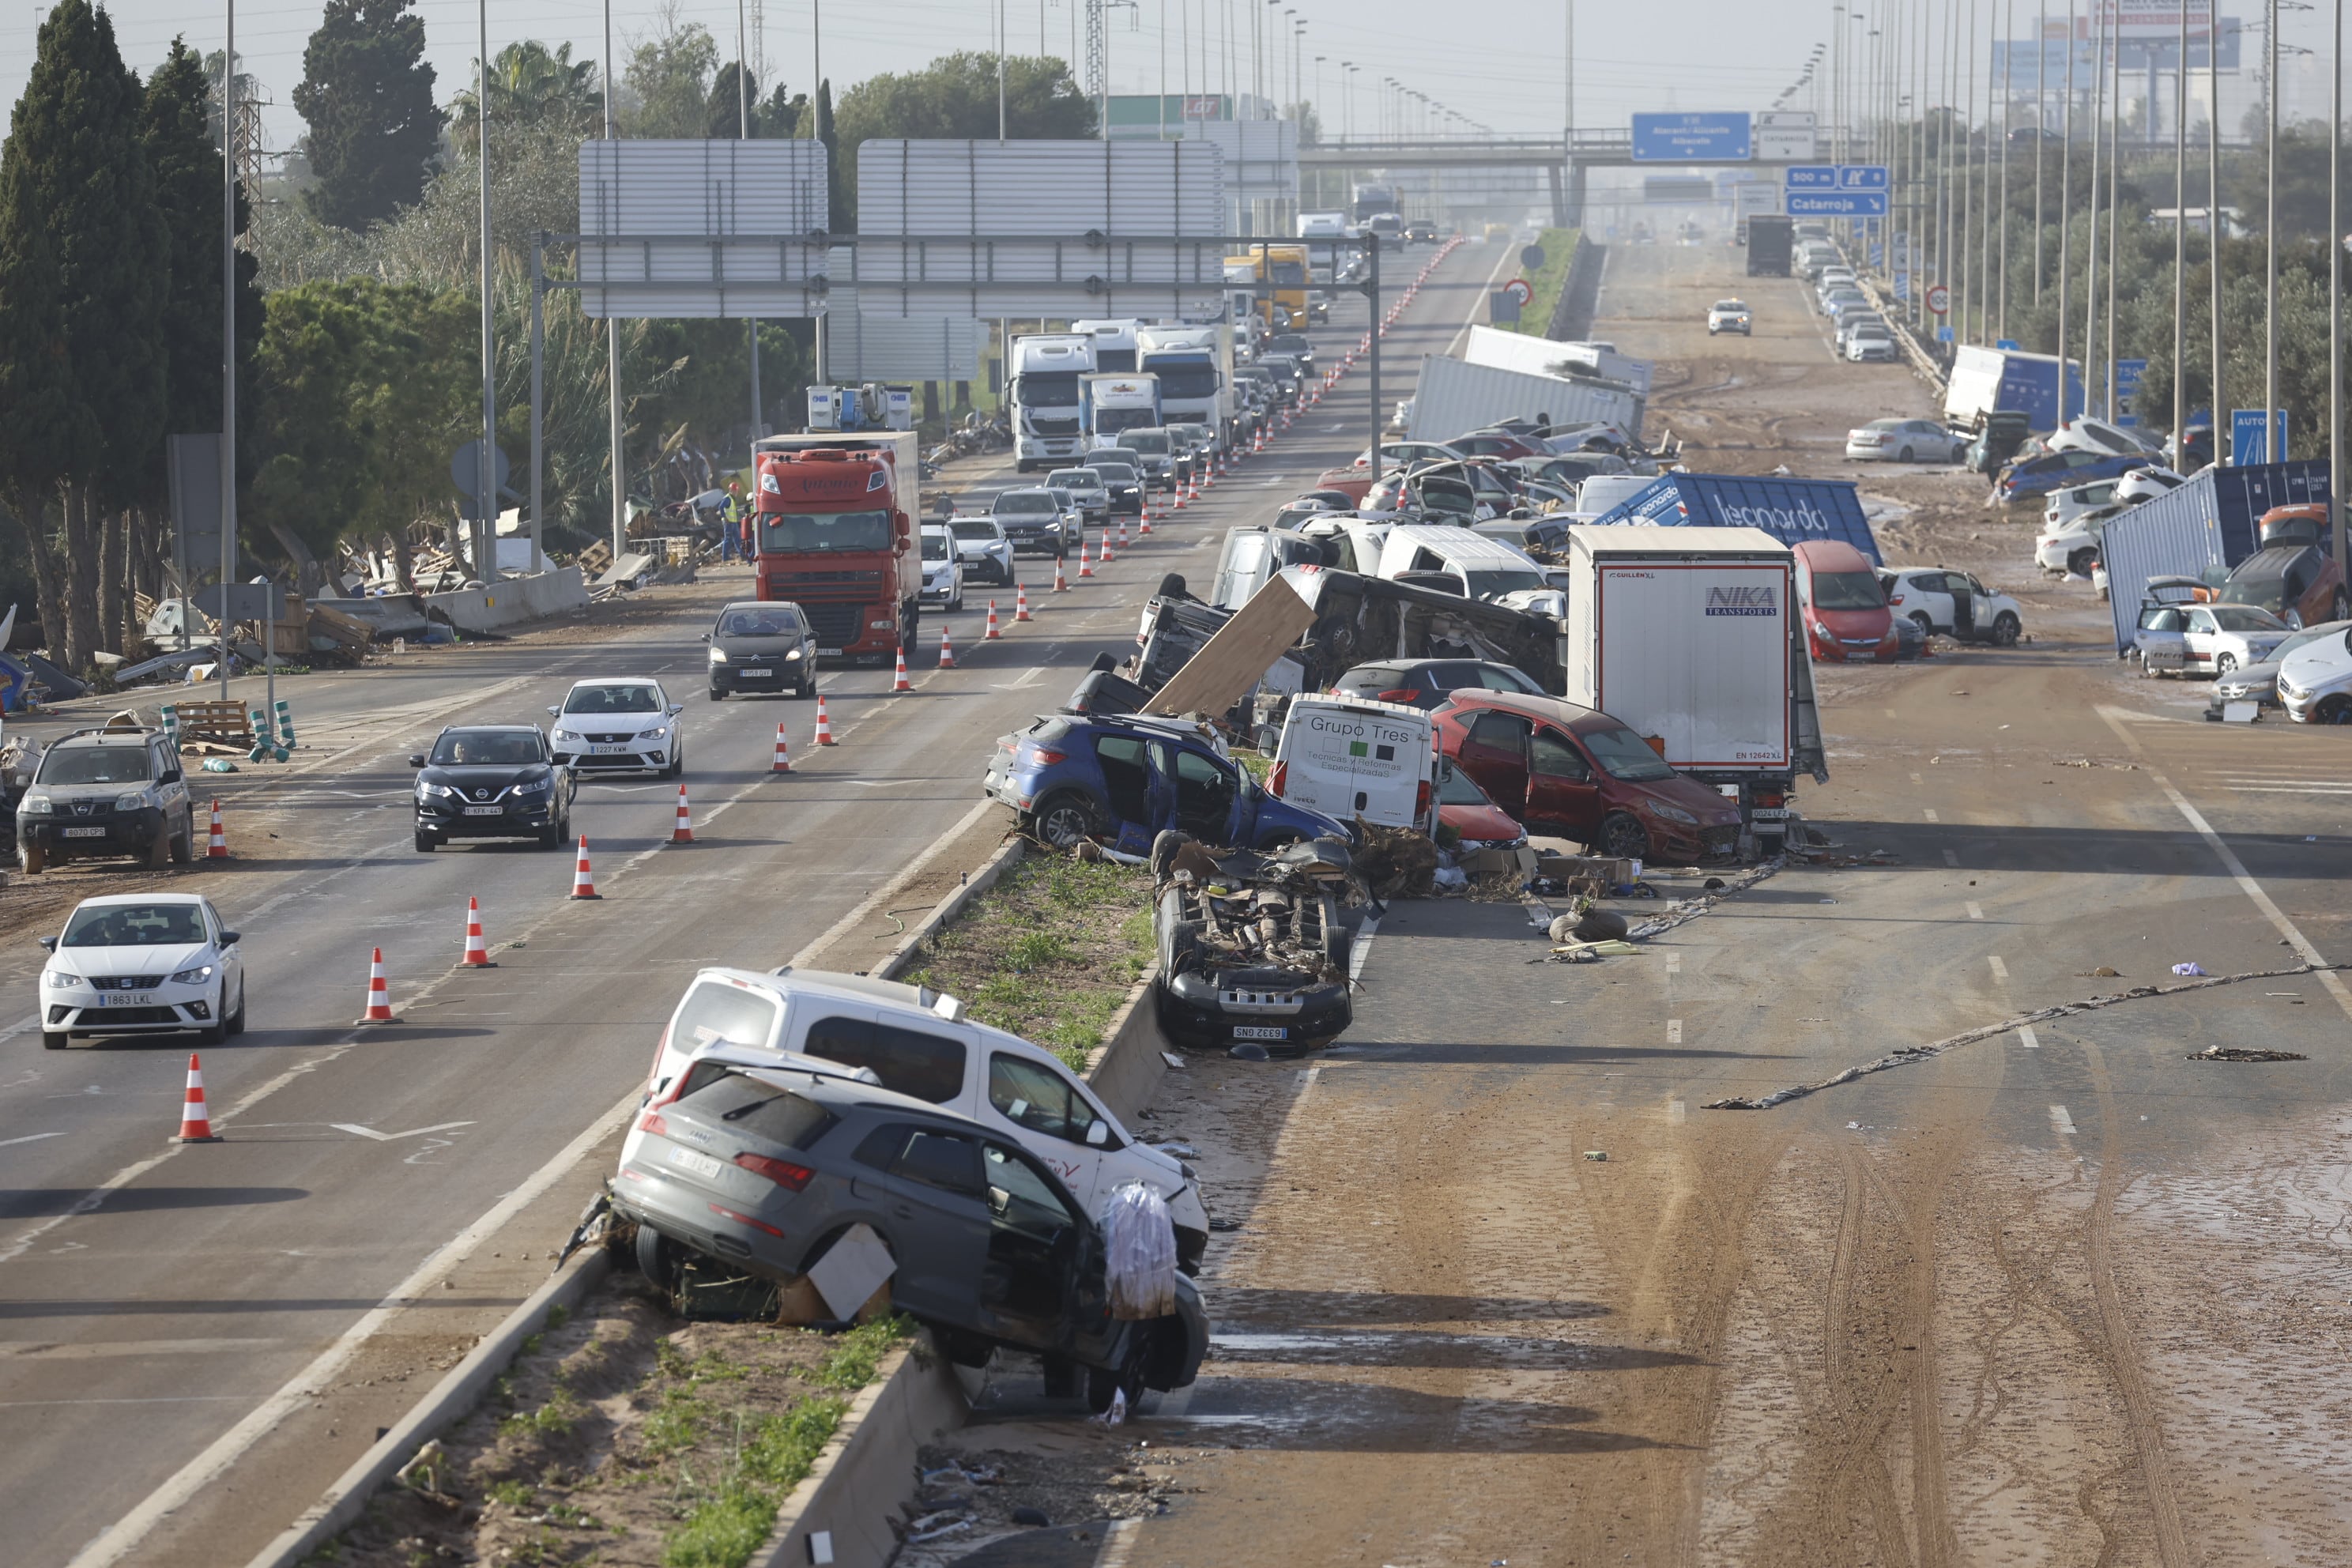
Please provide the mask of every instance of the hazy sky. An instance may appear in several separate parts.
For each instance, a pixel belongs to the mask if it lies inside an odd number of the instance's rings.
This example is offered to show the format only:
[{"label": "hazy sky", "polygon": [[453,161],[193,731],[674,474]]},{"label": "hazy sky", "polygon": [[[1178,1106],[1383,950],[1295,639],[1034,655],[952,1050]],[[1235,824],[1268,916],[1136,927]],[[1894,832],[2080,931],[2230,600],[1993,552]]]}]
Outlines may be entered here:
[{"label": "hazy sky", "polygon": [[[1563,117],[1562,7],[1559,0],[1285,0],[1308,24],[1301,69],[1309,98],[1317,97],[1315,55],[1324,55],[1320,104],[1334,133],[1345,116],[1338,61],[1357,61],[1354,120],[1359,133],[1371,132],[1378,81],[1391,76],[1466,115],[1507,131],[1555,131]],[[1769,107],[1832,26],[1829,0],[1655,0],[1631,5],[1582,0],[1578,8],[1580,121],[1621,126],[1634,110],[1755,110]],[[823,18],[824,69],[839,88],[877,72],[916,67],[950,49],[992,47],[996,10],[983,0],[886,0],[881,4],[826,5]],[[1224,86],[1225,56],[1217,40],[1228,14],[1235,18],[1234,68],[1248,86],[1248,9],[1255,4],[1284,27],[1283,7],[1255,0],[1145,0],[1110,15],[1113,90],[1153,92],[1162,84],[1161,29],[1168,39],[1165,83],[1171,92],[1186,86],[1181,40],[1189,20],[1194,91]],[[290,104],[305,42],[321,15],[318,0],[249,0],[237,7],[238,49],[273,101],[265,120],[270,147],[285,147],[303,129]],[[223,10],[159,0],[115,0],[111,11],[127,59],[143,74],[179,33],[201,51],[220,47]],[[602,57],[602,6],[576,0],[493,0],[488,16],[491,51],[523,37],[574,42],[576,57]],[[476,54],[477,7],[467,0],[418,0],[443,100],[459,86]],[[768,0],[765,33],[770,74],[800,91],[809,84],[812,0]],[[47,0],[9,0],[0,14],[0,101],[12,108],[21,92]],[[1068,53],[1075,0],[1006,0],[1011,48]],[[732,56],[737,10],[724,0],[677,0],[680,16],[708,25]],[[656,0],[614,0],[614,28],[621,50],[657,24]],[[2283,37],[2325,47],[2326,12],[2316,7],[2283,24]],[[1977,0],[1979,26],[1989,32],[2003,0]],[[2027,34],[2038,7],[2017,4],[2018,33]],[[1206,82],[1200,79],[1204,26],[1211,57]],[[2222,7],[2259,16],[2253,0]]]}]

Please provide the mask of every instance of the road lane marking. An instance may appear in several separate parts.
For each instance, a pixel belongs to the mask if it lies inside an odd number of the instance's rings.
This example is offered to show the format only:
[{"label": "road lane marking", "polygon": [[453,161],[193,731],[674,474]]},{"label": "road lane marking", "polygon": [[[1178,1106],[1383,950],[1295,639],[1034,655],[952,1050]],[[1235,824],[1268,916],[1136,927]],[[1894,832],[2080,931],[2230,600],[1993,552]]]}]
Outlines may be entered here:
[{"label": "road lane marking", "polygon": [[1942,851],[1943,858],[1948,867],[1958,868],[1958,863],[1956,852],[1948,847]]},{"label": "road lane marking", "polygon": [[1670,1124],[1680,1125],[1685,1122],[1686,1116],[1686,1101],[1680,1100],[1670,1100],[1668,1103],[1668,1120]]},{"label": "road lane marking", "polygon": [[1929,823],[1937,823],[1939,819],[1937,811],[1932,808],[1928,808],[1924,811],[1925,820]]},{"label": "road lane marking", "polygon": [[2023,1048],[2037,1049],[2041,1047],[2037,1036],[2032,1026],[2021,1026],[2017,1032]]},{"label": "road lane marking", "polygon": [[1972,900],[1966,902],[1965,907],[1968,918],[1972,921],[1982,921],[1984,916],[1979,903]]},{"label": "road lane marking", "polygon": [[[2242,862],[2185,796],[2164,775],[2153,773],[2149,775],[2182,816],[2209,845],[2242,890],[2305,962],[2317,967],[2328,963],[2247,871]],[[2103,705],[2098,710],[2102,717],[2140,761],[2146,761],[2145,749],[2121,719],[2127,716]],[[2316,976],[2348,1017],[2352,1017],[2352,993],[2331,969],[2318,967]]]},{"label": "road lane marking", "polygon": [[359,1124],[342,1123],[330,1124],[332,1128],[378,1142],[391,1142],[476,1125],[473,1121],[456,1121],[392,1133],[379,1131]]},{"label": "road lane marking", "polygon": [[55,1131],[32,1134],[0,1141],[0,1147],[5,1147],[63,1136],[63,1133]]},{"label": "road lane marking", "polygon": [[1665,955],[1665,968],[1669,975],[1679,972],[1681,964],[1681,956],[1679,952],[1670,952]]},{"label": "road lane marking", "polygon": [[1675,1018],[1667,1020],[1666,1028],[1667,1042],[1671,1044],[1681,1044],[1683,1037],[1682,1019]]},{"label": "road lane marking", "polygon": [[2055,1130],[2063,1135],[2075,1135],[2078,1131],[2064,1105],[2053,1104],[2049,1108],[2050,1119]]},{"label": "road lane marking", "polygon": [[1998,955],[1989,955],[1989,963],[1995,981],[2004,984],[2008,982],[2009,974],[2003,959]]}]

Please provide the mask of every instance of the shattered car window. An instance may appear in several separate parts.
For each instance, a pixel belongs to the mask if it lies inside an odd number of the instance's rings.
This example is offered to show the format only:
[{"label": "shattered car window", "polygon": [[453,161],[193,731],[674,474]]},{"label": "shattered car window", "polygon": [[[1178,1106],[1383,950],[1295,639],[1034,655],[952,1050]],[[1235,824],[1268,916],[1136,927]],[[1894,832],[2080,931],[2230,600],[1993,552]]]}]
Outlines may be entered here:
[{"label": "shattered car window", "polygon": [[1085,1142],[1087,1131],[1097,1120],[1092,1109],[1066,1080],[1043,1065],[1002,1052],[992,1055],[990,1073],[990,1104],[1017,1125],[1075,1142]]},{"label": "shattered car window", "polygon": [[773,1000],[763,994],[714,980],[698,984],[689,993],[671,1026],[671,1043],[676,1049],[692,1052],[720,1040],[742,1045],[763,1046],[771,1039],[779,1012]]}]

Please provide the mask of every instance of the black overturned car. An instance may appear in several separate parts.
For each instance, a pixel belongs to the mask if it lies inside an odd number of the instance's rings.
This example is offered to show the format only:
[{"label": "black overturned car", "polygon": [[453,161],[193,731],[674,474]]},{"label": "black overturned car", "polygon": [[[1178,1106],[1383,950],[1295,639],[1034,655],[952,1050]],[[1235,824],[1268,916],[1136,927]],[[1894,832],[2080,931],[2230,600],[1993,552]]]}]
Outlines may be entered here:
[{"label": "black overturned car", "polygon": [[429,853],[451,838],[528,838],[542,848],[558,848],[571,838],[570,808],[577,787],[572,768],[557,761],[543,733],[535,725],[451,727],[440,732],[430,753],[412,754],[409,765],[419,770],[415,784],[415,848]]},{"label": "black overturned car", "polygon": [[1294,842],[1269,851],[1212,851],[1179,830],[1167,830],[1154,839],[1150,860],[1156,886],[1155,929],[1160,969],[1154,988],[1161,1030],[1179,1047],[1223,1049],[1255,1044],[1269,1056],[1298,1055],[1328,1044],[1353,1022],[1349,963],[1360,910],[1349,907],[1355,880],[1350,850],[1343,840],[1328,837]]}]

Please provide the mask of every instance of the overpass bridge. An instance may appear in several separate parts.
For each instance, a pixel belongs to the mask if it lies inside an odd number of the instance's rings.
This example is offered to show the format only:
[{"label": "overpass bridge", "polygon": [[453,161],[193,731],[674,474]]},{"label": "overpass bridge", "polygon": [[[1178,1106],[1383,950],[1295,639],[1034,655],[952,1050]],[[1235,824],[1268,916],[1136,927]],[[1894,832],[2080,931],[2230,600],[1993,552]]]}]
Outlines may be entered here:
[{"label": "overpass bridge", "polygon": [[[1756,157],[1738,163],[1704,163],[1634,158],[1631,128],[1571,129],[1562,137],[1497,137],[1455,133],[1399,138],[1351,138],[1300,146],[1297,152],[1301,171],[1389,171],[1460,169],[1541,168],[1549,174],[1555,221],[1562,226],[1582,222],[1588,170],[1607,167],[1637,167],[1652,170],[1729,167],[1780,168],[1791,163],[1826,161],[1826,154],[1799,159]],[[1817,148],[1834,146],[1833,131],[1816,131]]]}]

